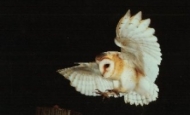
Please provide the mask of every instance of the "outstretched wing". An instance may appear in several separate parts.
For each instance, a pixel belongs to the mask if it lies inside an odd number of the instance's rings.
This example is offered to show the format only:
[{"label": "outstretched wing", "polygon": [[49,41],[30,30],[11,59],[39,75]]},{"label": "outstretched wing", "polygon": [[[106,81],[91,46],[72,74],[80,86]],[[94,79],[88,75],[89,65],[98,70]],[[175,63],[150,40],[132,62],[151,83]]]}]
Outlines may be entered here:
[{"label": "outstretched wing", "polygon": [[138,105],[142,105],[147,104],[152,101],[155,101],[158,96],[158,92],[159,90],[157,86],[154,83],[157,77],[159,70],[158,65],[160,65],[161,61],[161,52],[159,44],[157,42],[157,37],[153,35],[155,31],[154,28],[149,28],[150,20],[150,19],[141,20],[141,12],[140,12],[135,15],[131,17],[130,12],[129,10],[124,16],[125,17],[121,18],[116,28],[116,35],[115,42],[117,46],[121,47],[121,57],[125,60],[127,60],[134,64],[135,69],[139,72],[146,78],[150,81],[151,86],[150,88],[152,93],[149,93],[152,95],[148,98],[145,98],[145,96],[141,95],[134,91],[125,94],[124,99],[126,103],[128,103]]},{"label": "outstretched wing", "polygon": [[160,46],[157,42],[157,37],[155,36],[154,35],[155,30],[154,29],[149,27],[150,21],[150,19],[141,20],[141,12],[140,12],[135,15],[131,17],[130,13],[130,9],[124,16],[125,17],[121,18],[116,28],[116,35],[115,42],[117,46],[121,47],[121,50],[123,59],[125,59],[129,60],[134,63],[134,64],[137,68],[140,71],[153,82],[156,80],[159,70],[158,66],[161,62],[161,53]]},{"label": "outstretched wing", "polygon": [[68,68],[58,70],[58,72],[62,75],[67,79],[70,80],[71,86],[72,86],[76,88],[76,90],[85,95],[92,96],[97,96],[100,95],[96,93],[96,89],[97,89],[104,92],[105,91],[108,89],[113,89],[113,81],[108,79],[103,78],[98,68],[98,67],[97,63],[79,63],[79,65]]}]

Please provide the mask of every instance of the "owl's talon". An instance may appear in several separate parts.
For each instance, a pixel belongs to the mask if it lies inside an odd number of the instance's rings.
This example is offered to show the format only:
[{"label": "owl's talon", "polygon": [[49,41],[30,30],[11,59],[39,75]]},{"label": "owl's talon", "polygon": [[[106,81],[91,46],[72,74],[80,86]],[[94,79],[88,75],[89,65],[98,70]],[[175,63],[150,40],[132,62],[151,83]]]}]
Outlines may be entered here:
[{"label": "owl's talon", "polygon": [[111,89],[113,90],[105,90],[112,94],[115,94],[116,96],[120,96],[119,91],[115,89]]},{"label": "owl's talon", "polygon": [[97,89],[95,90],[97,90],[96,94],[98,94],[102,96],[104,101],[105,98],[109,98],[109,96],[108,92],[103,92]]}]

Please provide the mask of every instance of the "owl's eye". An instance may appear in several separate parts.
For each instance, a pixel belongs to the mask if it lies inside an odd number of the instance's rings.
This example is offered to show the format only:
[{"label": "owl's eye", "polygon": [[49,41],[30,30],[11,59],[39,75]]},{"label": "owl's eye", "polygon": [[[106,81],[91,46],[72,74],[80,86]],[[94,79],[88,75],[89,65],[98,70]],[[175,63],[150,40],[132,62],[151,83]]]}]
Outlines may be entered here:
[{"label": "owl's eye", "polygon": [[111,64],[106,64],[105,63],[104,68],[108,68],[110,65]]}]

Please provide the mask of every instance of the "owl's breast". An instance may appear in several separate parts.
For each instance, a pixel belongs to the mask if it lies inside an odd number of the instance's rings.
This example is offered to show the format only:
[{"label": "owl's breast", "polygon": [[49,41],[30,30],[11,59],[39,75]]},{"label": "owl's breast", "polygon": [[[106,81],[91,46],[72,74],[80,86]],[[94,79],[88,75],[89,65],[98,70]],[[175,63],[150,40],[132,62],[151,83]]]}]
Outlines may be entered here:
[{"label": "owl's breast", "polygon": [[117,58],[113,58],[114,62],[114,68],[112,76],[110,78],[113,80],[120,80],[121,79],[121,75],[122,75],[125,69],[125,61],[118,57]]}]

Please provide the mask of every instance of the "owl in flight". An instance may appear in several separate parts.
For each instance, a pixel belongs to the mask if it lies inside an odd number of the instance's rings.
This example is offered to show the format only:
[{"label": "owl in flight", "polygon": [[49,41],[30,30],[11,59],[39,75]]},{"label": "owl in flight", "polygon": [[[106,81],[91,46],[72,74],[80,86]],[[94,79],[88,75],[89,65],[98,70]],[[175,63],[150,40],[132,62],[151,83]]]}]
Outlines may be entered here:
[{"label": "owl in flight", "polygon": [[159,90],[155,83],[159,70],[158,65],[160,65],[162,59],[161,54],[160,46],[157,42],[157,38],[154,34],[155,30],[149,27],[150,19],[141,20],[142,14],[143,13],[139,12],[133,16],[130,15],[130,10],[128,10],[126,14],[121,18],[116,28],[116,33],[115,44],[121,48],[121,52],[115,51],[110,51],[104,52],[99,55],[95,56],[95,62],[85,63],[78,63],[78,65],[68,68],[57,70],[62,75],[67,79],[70,80],[71,86],[75,87],[77,91],[84,95],[91,96],[115,97],[119,97],[124,96],[125,103],[128,103],[142,106],[154,101],[158,98],[158,94]]}]

